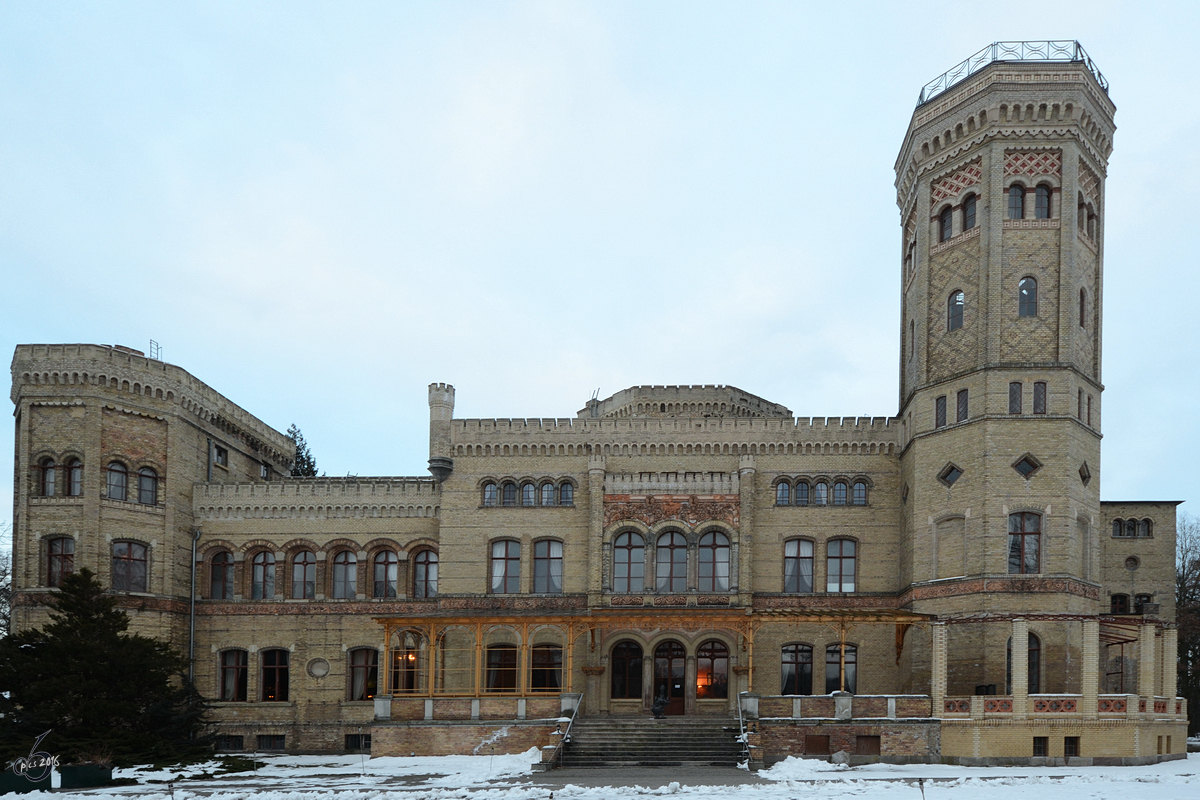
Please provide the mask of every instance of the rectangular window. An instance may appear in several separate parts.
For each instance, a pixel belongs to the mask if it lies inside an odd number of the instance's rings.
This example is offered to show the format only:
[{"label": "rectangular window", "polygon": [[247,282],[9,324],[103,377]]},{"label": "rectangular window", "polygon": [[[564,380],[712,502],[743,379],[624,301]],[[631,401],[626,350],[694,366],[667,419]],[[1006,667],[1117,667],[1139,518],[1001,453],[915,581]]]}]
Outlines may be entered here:
[{"label": "rectangular window", "polygon": [[813,592],[813,571],[814,565],[813,542],[808,540],[790,540],[785,542],[784,585],[784,591],[790,593]]},{"label": "rectangular window", "polygon": [[244,702],[247,698],[247,652],[243,650],[226,650],[221,655],[221,677],[220,700],[226,702]]},{"label": "rectangular window", "polygon": [[1064,757],[1078,757],[1080,754],[1080,737],[1076,736],[1064,737]]},{"label": "rectangular window", "polygon": [[218,465],[224,466],[228,467],[228,450],[222,446],[214,445],[213,454],[213,462]]},{"label": "rectangular window", "polygon": [[1084,393],[1082,389],[1078,389],[1077,412],[1077,418],[1082,421],[1084,417],[1084,412],[1083,408],[1084,404]]},{"label": "rectangular window", "polygon": [[1092,397],[1089,393],[1086,400],[1086,423],[1089,427],[1092,425]]},{"label": "rectangular window", "polygon": [[552,540],[545,540],[534,543],[534,586],[533,591],[537,593],[560,594],[563,590],[562,581],[563,559],[561,542]]},{"label": "rectangular window", "polygon": [[488,647],[486,655],[486,692],[515,692],[517,688],[517,648],[512,645],[494,645]]},{"label": "rectangular window", "polygon": [[957,422],[965,422],[968,418],[968,389],[962,389],[957,394]]},{"label": "rectangular window", "polygon": [[270,480],[270,466],[264,463],[260,465],[260,479],[265,480]]},{"label": "rectangular window", "polygon": [[144,545],[128,542],[115,542],[112,547],[112,588],[117,591],[147,592],[147,549]]},{"label": "rectangular window", "polygon": [[1033,757],[1044,757],[1048,756],[1048,737],[1044,736],[1035,736],[1033,739]]},{"label": "rectangular window", "polygon": [[285,735],[260,735],[257,736],[257,749],[261,751],[284,751],[286,739]]},{"label": "rectangular window", "polygon": [[281,649],[271,649],[262,652],[262,689],[261,700],[266,701],[288,702],[289,697],[289,651]]},{"label": "rectangular window", "polygon": [[536,692],[560,692],[562,688],[562,648],[557,645],[537,645],[532,648],[531,655],[530,689]]},{"label": "rectangular window", "polygon": [[243,736],[227,736],[218,736],[215,743],[215,749],[218,751],[241,751],[245,749]]},{"label": "rectangular window", "polygon": [[369,752],[371,748],[371,734],[345,734],[345,749],[348,751],[356,751]]},{"label": "rectangular window", "polygon": [[368,700],[374,697],[377,691],[378,673],[378,651],[371,648],[361,648],[350,651],[350,685],[349,700],[354,701]]},{"label": "rectangular window", "polygon": [[1035,382],[1033,394],[1033,414],[1047,414],[1047,382]]},{"label": "rectangular window", "polygon": [[1010,382],[1009,387],[1009,406],[1008,410],[1010,414],[1021,414],[1022,410],[1023,382]]},{"label": "rectangular window", "polygon": [[946,410],[946,396],[939,396],[935,402],[935,428],[940,428],[945,426],[947,417]]}]

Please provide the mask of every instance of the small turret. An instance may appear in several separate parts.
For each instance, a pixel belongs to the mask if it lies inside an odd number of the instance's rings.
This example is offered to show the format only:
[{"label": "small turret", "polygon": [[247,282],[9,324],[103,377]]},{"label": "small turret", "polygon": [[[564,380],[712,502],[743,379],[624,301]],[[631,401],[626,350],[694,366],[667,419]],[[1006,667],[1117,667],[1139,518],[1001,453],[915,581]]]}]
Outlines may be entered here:
[{"label": "small turret", "polygon": [[430,425],[430,448],[429,469],[434,478],[440,483],[445,481],[453,472],[453,462],[450,447],[450,427],[454,409],[455,390],[452,385],[444,383],[431,383],[429,387]]}]

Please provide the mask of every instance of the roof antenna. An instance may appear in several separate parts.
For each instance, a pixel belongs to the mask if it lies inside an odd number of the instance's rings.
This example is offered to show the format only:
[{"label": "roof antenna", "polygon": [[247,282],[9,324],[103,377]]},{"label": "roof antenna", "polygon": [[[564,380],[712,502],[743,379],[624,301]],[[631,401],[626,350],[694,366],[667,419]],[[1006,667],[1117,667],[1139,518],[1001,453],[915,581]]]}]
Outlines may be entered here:
[{"label": "roof antenna", "polygon": [[161,347],[159,343],[152,339],[150,341],[150,358],[153,360],[161,360]]}]

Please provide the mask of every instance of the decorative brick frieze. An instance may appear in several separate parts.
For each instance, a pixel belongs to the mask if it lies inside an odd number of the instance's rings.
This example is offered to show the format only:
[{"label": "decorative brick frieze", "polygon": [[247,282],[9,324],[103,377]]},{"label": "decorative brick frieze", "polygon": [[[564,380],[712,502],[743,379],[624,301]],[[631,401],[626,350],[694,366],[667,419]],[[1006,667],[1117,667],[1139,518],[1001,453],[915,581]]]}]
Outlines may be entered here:
[{"label": "decorative brick frieze", "polygon": [[740,495],[651,495],[605,494],[604,499],[604,524],[605,528],[622,521],[637,521],[649,526],[668,520],[681,522],[690,527],[709,521],[722,521],[736,528],[740,521]]}]

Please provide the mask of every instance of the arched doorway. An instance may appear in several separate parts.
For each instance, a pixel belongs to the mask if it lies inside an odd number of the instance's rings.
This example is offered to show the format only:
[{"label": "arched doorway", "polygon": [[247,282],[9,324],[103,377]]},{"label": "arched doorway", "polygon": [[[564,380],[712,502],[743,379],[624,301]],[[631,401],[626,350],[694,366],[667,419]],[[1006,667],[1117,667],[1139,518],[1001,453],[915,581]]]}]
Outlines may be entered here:
[{"label": "arched doorway", "polygon": [[667,702],[665,713],[669,715],[683,715],[685,707],[684,695],[685,691],[686,651],[679,642],[669,640],[659,644],[655,650],[654,675],[654,699],[665,698]]}]

